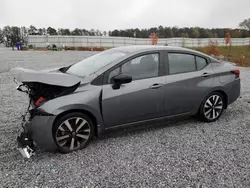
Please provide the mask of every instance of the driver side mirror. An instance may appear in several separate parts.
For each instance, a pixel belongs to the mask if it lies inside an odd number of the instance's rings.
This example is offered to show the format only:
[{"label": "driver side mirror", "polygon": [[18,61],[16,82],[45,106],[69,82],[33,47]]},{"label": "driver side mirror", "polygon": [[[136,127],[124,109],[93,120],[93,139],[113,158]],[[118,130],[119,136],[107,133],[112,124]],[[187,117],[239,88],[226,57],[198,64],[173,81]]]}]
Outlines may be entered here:
[{"label": "driver side mirror", "polygon": [[115,76],[112,78],[112,82],[114,83],[112,87],[114,88],[112,89],[119,89],[121,84],[124,84],[132,82],[132,76],[122,74],[118,74],[120,75]]}]

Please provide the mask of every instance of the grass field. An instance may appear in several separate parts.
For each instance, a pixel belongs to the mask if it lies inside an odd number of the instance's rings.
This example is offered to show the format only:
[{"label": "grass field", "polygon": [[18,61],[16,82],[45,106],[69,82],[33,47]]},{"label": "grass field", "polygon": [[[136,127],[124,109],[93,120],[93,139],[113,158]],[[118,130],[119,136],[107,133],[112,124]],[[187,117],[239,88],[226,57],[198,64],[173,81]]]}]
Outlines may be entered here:
[{"label": "grass field", "polygon": [[211,51],[213,51],[217,52],[217,55],[222,55],[227,59],[232,62],[236,63],[237,65],[246,67],[250,67],[250,46],[232,46],[230,51],[230,47],[223,47],[219,46],[215,47],[207,46],[209,47],[192,48],[195,50],[197,50],[209,54],[207,55],[211,55]]}]

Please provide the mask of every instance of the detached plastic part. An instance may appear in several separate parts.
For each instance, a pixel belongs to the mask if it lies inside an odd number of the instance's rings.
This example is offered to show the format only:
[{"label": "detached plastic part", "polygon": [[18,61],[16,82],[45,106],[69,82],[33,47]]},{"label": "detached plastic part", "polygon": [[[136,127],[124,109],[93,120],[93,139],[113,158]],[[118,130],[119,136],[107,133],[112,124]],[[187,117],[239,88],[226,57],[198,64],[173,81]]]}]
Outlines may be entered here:
[{"label": "detached plastic part", "polygon": [[27,146],[23,148],[18,148],[19,152],[21,153],[24,158],[29,158],[33,155],[35,155],[34,149],[33,151],[29,146]]},{"label": "detached plastic part", "polygon": [[21,153],[24,158],[29,158],[33,155],[35,155],[35,147],[33,141],[30,137],[28,133],[27,132],[23,132],[20,134],[21,135],[17,137],[18,147],[19,152]]}]

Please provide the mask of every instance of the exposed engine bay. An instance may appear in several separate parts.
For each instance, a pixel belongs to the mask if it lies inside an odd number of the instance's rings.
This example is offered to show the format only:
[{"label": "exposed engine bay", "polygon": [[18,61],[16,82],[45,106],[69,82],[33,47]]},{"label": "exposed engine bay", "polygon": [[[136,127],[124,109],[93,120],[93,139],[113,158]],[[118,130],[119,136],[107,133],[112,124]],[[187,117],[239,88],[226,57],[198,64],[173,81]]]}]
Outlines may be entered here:
[{"label": "exposed engine bay", "polygon": [[80,82],[75,85],[68,87],[58,86],[41,83],[34,82],[30,82],[28,83],[24,83],[17,87],[17,90],[25,93],[28,94],[29,97],[31,101],[31,105],[34,107],[39,107],[41,104],[42,103],[52,99],[55,98],[74,92],[77,88],[79,86]]},{"label": "exposed engine bay", "polygon": [[[32,139],[31,133],[27,130],[27,126],[36,114],[37,108],[47,101],[62,96],[69,94],[73,92],[77,89],[80,84],[80,79],[63,73],[59,71],[45,71],[43,72],[20,68],[15,68],[10,71],[14,75],[14,80],[17,84],[17,81],[23,83],[16,88],[19,91],[27,94],[29,98],[29,104],[27,109],[22,116],[22,124],[23,130],[17,138],[18,148],[23,157],[28,158],[35,154],[36,147],[34,146],[36,145]],[[58,78],[60,81],[60,86],[57,82]]]}]

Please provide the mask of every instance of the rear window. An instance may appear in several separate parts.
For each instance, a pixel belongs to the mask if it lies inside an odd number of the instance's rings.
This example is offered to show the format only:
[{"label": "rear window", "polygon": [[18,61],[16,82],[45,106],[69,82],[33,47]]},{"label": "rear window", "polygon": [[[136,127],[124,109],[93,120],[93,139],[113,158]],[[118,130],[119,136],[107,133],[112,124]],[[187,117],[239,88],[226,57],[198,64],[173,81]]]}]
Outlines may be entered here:
[{"label": "rear window", "polygon": [[196,58],[197,70],[202,70],[205,66],[206,68],[207,62],[208,61],[204,58],[198,57],[196,55]]}]

